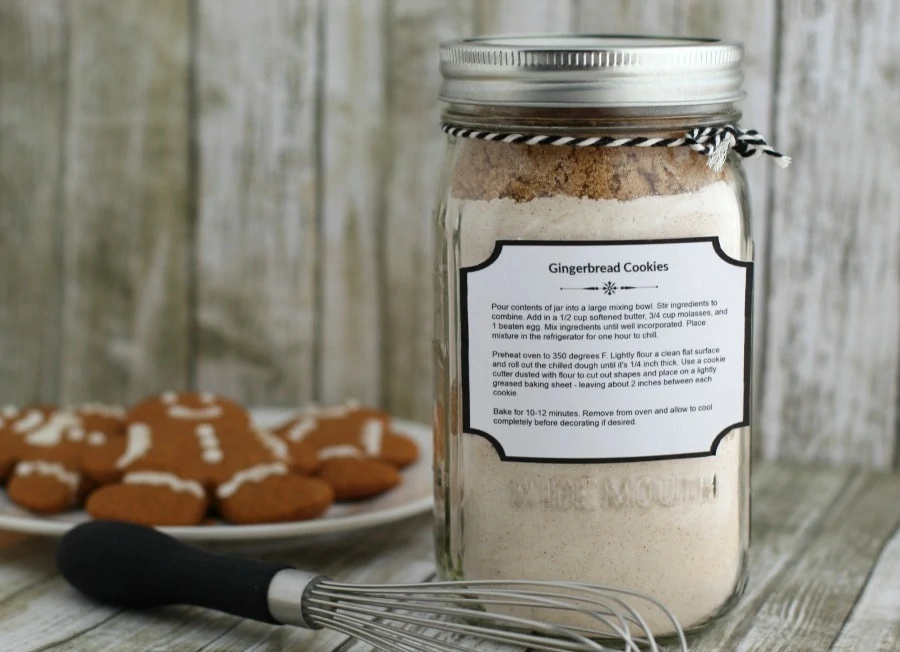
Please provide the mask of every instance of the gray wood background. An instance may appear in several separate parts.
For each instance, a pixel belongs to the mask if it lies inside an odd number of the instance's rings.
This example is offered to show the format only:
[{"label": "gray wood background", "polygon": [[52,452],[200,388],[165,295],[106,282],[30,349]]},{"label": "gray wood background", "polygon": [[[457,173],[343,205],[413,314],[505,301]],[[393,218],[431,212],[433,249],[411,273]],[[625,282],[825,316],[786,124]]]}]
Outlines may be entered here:
[{"label": "gray wood background", "polygon": [[443,138],[438,131],[436,43],[445,38],[487,32],[589,31],[720,35],[745,41],[748,98],[743,125],[760,129],[796,160],[787,172],[756,160],[749,164],[758,248],[757,451],[768,458],[889,468],[900,463],[900,182],[900,3],[895,0],[533,0],[0,0],[0,401],[130,400],[160,388],[204,387],[256,404],[290,404],[355,396],[422,420],[430,416],[431,214]]}]

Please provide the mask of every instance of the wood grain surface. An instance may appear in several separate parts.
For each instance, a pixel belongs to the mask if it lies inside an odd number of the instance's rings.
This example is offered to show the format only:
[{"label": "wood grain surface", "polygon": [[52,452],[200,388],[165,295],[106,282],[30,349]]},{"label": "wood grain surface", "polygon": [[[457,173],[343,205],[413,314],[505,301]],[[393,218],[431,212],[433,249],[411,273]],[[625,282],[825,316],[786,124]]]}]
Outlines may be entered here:
[{"label": "wood grain surface", "polygon": [[59,399],[65,402],[83,400],[132,401],[158,388],[185,384],[188,371],[189,314],[188,147],[190,135],[187,109],[189,34],[187,6],[178,0],[163,0],[151,5],[139,0],[125,0],[114,5],[102,0],[87,0],[65,5],[69,22],[65,138],[60,142],[63,152],[62,321],[59,372]]},{"label": "wood grain surface", "polygon": [[62,0],[0,3],[0,385],[3,403],[31,402],[59,395],[58,368],[62,310],[61,284],[62,274],[62,158],[57,154],[63,140],[66,111],[67,45],[66,20]]},{"label": "wood grain surface", "polygon": [[195,244],[196,285],[195,384],[255,404],[290,405],[311,399],[314,392],[318,207],[317,75],[319,56],[319,4],[313,0],[275,0],[251,4],[238,0],[202,0],[196,5],[193,80],[197,145],[197,218]]},{"label": "wood grain surface", "polygon": [[388,157],[385,65],[388,55],[387,29],[389,4],[383,0],[361,3],[356,0],[340,0],[324,5],[324,21],[320,132],[322,151],[320,191],[325,200],[321,205],[320,283],[319,398],[326,402],[342,401],[348,396],[372,403],[382,403],[382,290],[380,258],[387,167],[383,164]]},{"label": "wood grain surface", "polygon": [[387,105],[391,118],[388,126],[389,170],[386,186],[384,226],[382,230],[382,261],[385,285],[383,326],[385,363],[383,383],[387,408],[427,422],[431,416],[432,298],[433,229],[431,218],[437,196],[439,172],[445,149],[444,139],[435,133],[439,120],[440,103],[437,98],[441,76],[435,74],[438,64],[437,42],[474,31],[473,3],[460,1],[449,3],[439,0],[396,0],[392,5],[387,68],[388,90]]},{"label": "wood grain surface", "polygon": [[801,0],[782,4],[778,92],[775,98],[775,131],[780,146],[795,155],[796,165],[785,174],[774,174],[769,253],[769,290],[764,318],[767,324],[761,422],[766,456],[810,461],[851,463],[882,468],[890,467],[897,451],[900,308],[900,190],[896,180],[900,157],[900,137],[875,135],[898,132],[900,116],[895,108],[900,100],[900,3],[866,0],[856,3]]},{"label": "wood grain surface", "polygon": [[437,42],[474,33],[597,32],[721,36],[743,41],[746,51],[744,125],[759,129],[796,160],[786,172],[764,161],[747,162],[756,242],[756,457],[884,468],[900,465],[900,186],[894,181],[900,161],[899,4],[890,0],[800,0],[796,2],[720,0],[486,0],[272,0],[254,4],[238,0],[80,1],[10,0],[0,3],[0,402],[128,400],[164,387],[204,387],[256,404],[290,404],[357,397],[414,418],[428,419],[431,398],[433,206],[445,141],[436,128],[440,108]]}]

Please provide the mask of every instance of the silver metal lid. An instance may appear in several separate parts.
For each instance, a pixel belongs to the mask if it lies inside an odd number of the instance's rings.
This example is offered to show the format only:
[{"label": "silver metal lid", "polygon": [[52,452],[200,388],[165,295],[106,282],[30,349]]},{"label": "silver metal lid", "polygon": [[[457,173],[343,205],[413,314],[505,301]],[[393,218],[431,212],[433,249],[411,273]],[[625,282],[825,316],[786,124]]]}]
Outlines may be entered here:
[{"label": "silver metal lid", "polygon": [[709,39],[604,35],[550,35],[546,36],[491,36],[451,41],[441,45],[440,68],[444,79],[439,98],[450,103],[492,105],[568,107],[623,107],[690,106],[731,103],[743,98],[741,64],[743,49],[740,43]]}]

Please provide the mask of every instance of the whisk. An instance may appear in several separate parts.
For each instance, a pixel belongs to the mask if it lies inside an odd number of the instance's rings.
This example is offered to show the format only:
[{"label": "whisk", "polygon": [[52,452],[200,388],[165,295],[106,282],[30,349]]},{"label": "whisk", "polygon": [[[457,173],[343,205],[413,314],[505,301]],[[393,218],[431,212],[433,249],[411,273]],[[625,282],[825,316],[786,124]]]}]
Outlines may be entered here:
[{"label": "whisk", "polygon": [[[343,583],[287,566],[213,554],[190,547],[152,528],[112,521],[94,521],[75,526],[60,541],[57,557],[59,569],[69,583],[95,600],[116,606],[142,608],[176,604],[197,605],[272,624],[287,624],[312,629],[329,628],[346,634],[385,652],[466,652],[466,641],[487,641],[549,652],[578,652],[587,651],[660,652],[660,648],[635,602],[665,614],[683,652],[687,652],[686,638],[674,615],[655,599],[630,591],[573,582],[522,581],[461,581],[384,585],[360,585]],[[538,617],[523,617],[522,611]]]}]

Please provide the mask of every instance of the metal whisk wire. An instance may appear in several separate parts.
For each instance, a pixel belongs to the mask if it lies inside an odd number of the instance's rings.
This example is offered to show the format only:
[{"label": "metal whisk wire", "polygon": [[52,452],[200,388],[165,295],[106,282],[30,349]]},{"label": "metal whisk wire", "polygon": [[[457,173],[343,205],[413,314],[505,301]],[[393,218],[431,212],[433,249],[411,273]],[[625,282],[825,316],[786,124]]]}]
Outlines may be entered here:
[{"label": "metal whisk wire", "polygon": [[[686,638],[674,615],[663,605],[651,597],[632,591],[571,582],[527,581],[461,581],[420,584],[363,585],[345,584],[324,579],[311,587],[304,600],[306,613],[312,623],[340,631],[388,652],[470,652],[472,648],[462,646],[453,641],[436,639],[410,629],[416,627],[462,637],[528,647],[532,650],[550,652],[614,652],[594,639],[618,639],[625,647],[620,652],[659,652],[659,647],[644,617],[630,602],[630,598],[645,602],[662,612],[670,623],[683,651],[687,651]],[[565,626],[541,620],[497,612],[498,608],[544,609],[553,613],[563,612],[598,623],[598,628],[582,624]]]},{"label": "metal whisk wire", "polygon": [[[544,596],[556,596],[548,593],[541,594],[531,593],[529,601],[523,600],[519,594],[497,591],[481,591],[478,598],[453,597],[454,604],[467,603],[477,608],[461,609],[452,606],[430,607],[428,613],[465,618],[476,615],[483,621],[487,615],[477,607],[484,606],[517,606],[533,608],[537,606],[575,611],[600,619],[615,633],[625,640],[629,639],[628,628],[619,626],[612,622],[602,613],[572,606],[559,600],[548,599]],[[370,616],[380,616],[410,624],[427,625],[435,625],[434,621],[406,616],[386,615],[380,608],[395,608],[399,603],[382,599],[354,596],[356,600],[347,600],[343,605],[353,601],[355,613]],[[491,618],[495,621],[508,626],[519,626],[531,629],[540,629],[548,633],[560,634],[578,641],[579,646],[567,646],[563,649],[581,650],[585,644],[592,650],[601,648],[587,638],[550,625],[505,615],[491,614]],[[512,636],[507,633],[492,632],[488,636],[482,628],[458,623],[448,623],[443,627],[459,633],[506,641]],[[512,595],[516,600],[506,599],[501,600],[484,597],[489,595],[496,596]],[[332,592],[327,596],[335,602],[342,601]],[[428,600],[416,595],[416,603],[420,605]],[[520,635],[515,635],[516,642],[536,642],[532,640],[523,641]],[[431,599],[430,602],[447,602],[447,595],[438,600]],[[622,622],[629,618],[617,614],[618,619]],[[596,630],[584,629],[585,633],[592,633],[596,634]],[[539,639],[540,644],[546,643],[546,639]],[[409,607],[408,600],[402,604]],[[559,649],[558,645],[550,649]],[[420,607],[418,611],[426,611]]]}]

